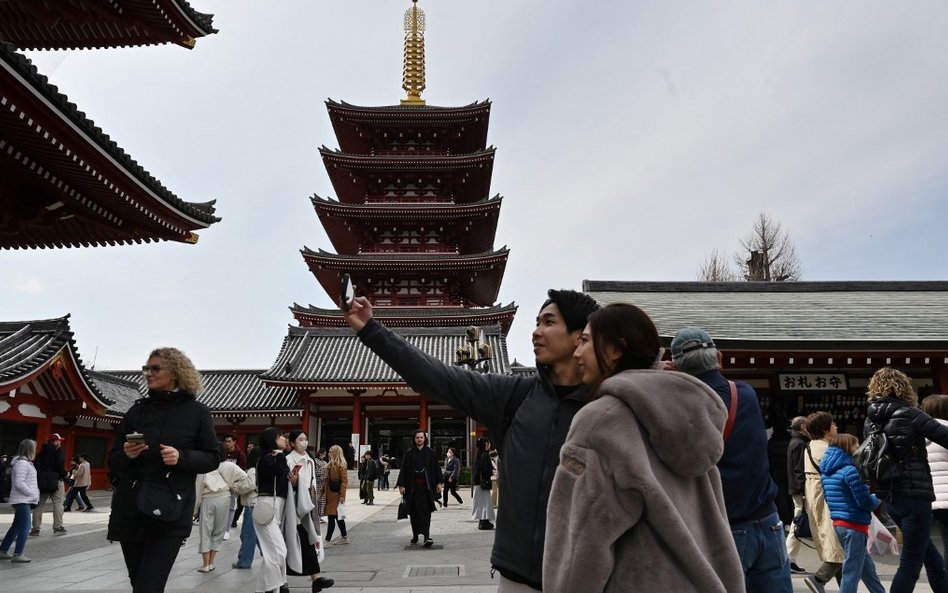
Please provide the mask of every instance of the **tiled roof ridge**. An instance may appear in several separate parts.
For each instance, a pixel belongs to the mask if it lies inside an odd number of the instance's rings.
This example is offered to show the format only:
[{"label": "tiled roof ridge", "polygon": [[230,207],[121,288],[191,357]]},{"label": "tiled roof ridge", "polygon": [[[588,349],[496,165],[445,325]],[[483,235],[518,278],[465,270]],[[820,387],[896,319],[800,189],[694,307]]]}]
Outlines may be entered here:
[{"label": "tiled roof ridge", "polygon": [[199,12],[193,8],[187,0],[170,0],[177,4],[182,13],[207,34],[214,34],[219,32],[213,26],[213,14]]},{"label": "tiled roof ridge", "polygon": [[344,157],[355,161],[374,162],[383,163],[389,161],[421,161],[425,160],[438,161],[458,161],[466,159],[474,160],[495,155],[498,150],[492,145],[488,146],[483,149],[471,152],[451,154],[427,154],[423,153],[415,154],[400,153],[396,154],[368,154],[347,152],[339,149],[331,149],[325,145],[321,145],[319,151],[323,157]]},{"label": "tiled roof ridge", "polygon": [[[486,314],[507,312],[518,308],[514,301],[507,305],[500,304],[487,307],[446,307],[442,308],[432,307],[387,307],[374,309],[374,314],[379,317],[386,317],[409,316],[413,314],[425,314],[429,316],[473,316]],[[322,308],[312,305],[304,306],[294,302],[290,310],[319,314],[330,315],[342,317],[342,313],[339,309],[327,308]]]},{"label": "tiled roof ridge", "polygon": [[475,101],[466,105],[460,106],[411,105],[397,105],[367,106],[357,105],[343,101],[337,101],[331,98],[327,98],[325,102],[328,108],[341,108],[353,110],[373,111],[420,112],[434,112],[455,111],[459,112],[469,110],[485,107],[490,107],[492,104],[489,98],[482,101]]},{"label": "tiled roof ridge", "polygon": [[[465,336],[468,325],[452,327],[443,326],[437,327],[428,327],[388,328],[396,334],[406,336]],[[289,325],[288,337],[301,337],[310,335],[317,336],[332,336],[353,337],[357,333],[351,328],[347,327],[343,328],[321,327],[311,328]],[[497,323],[480,327],[485,335],[503,335],[501,326]]]},{"label": "tiled roof ridge", "polygon": [[486,206],[500,205],[504,197],[498,193],[491,197],[485,197],[472,202],[460,203],[428,202],[378,202],[354,204],[340,201],[336,199],[322,197],[317,194],[313,194],[310,199],[313,204],[324,204],[330,206],[343,208],[349,210],[378,210],[395,209],[414,210],[437,209],[451,209],[466,210]]},{"label": "tiled roof ridge", "polygon": [[505,245],[498,249],[494,249],[474,254],[402,253],[339,254],[326,251],[320,247],[316,252],[304,246],[301,252],[304,256],[317,256],[340,260],[366,261],[379,260],[402,260],[418,262],[436,263],[440,261],[461,260],[475,260],[508,255],[511,250]]},{"label": "tiled roof ridge", "polygon": [[103,150],[129,173],[171,206],[180,210],[209,225],[221,221],[219,217],[214,216],[216,200],[198,203],[186,202],[167,189],[160,181],[140,165],[100,128],[61,93],[55,85],[51,84],[46,76],[41,74],[28,58],[16,52],[13,44],[0,40],[0,57],[29,82],[34,90],[38,92]]},{"label": "tiled roof ridge", "polygon": [[583,292],[689,292],[712,293],[741,292],[830,292],[933,291],[937,292],[948,291],[948,281],[806,281],[784,282],[753,282],[743,281],[729,282],[673,281],[669,282],[651,281],[613,281],[583,280]]}]

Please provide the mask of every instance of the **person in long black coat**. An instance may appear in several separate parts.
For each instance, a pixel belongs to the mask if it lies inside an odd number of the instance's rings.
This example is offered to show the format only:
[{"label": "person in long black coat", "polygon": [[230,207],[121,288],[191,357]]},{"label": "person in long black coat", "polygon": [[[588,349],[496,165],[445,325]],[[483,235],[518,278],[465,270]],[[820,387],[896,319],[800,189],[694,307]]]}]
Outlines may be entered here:
[{"label": "person in long black coat", "polygon": [[419,536],[424,536],[424,546],[429,548],[434,544],[430,534],[431,513],[435,510],[434,500],[440,495],[443,485],[439,464],[434,451],[429,447],[426,432],[418,429],[414,435],[414,446],[404,455],[397,482],[401,495],[407,499],[413,536],[410,543],[413,545],[418,543]]},{"label": "person in long black coat", "polygon": [[[120,542],[134,593],[162,593],[183,541],[190,535],[196,494],[194,486],[196,475],[213,471],[219,465],[219,447],[209,409],[195,399],[202,386],[200,376],[187,356],[173,348],[161,348],[153,351],[143,369],[149,390],[147,396],[137,401],[125,415],[117,431],[108,461],[114,489],[107,539]],[[127,441],[129,433],[142,433],[144,442]]]}]

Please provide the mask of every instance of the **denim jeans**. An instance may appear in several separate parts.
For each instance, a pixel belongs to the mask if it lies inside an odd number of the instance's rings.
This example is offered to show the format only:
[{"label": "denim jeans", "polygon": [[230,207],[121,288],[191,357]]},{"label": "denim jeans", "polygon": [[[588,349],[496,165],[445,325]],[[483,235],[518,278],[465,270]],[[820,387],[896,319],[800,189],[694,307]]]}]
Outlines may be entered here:
[{"label": "denim jeans", "polygon": [[15,539],[16,542],[14,554],[19,555],[23,554],[32,524],[32,511],[29,503],[18,503],[12,505],[14,509],[14,519],[0,545],[0,551],[8,552]]},{"label": "denim jeans", "polygon": [[793,589],[792,585],[789,559],[785,544],[783,525],[776,512],[766,518],[738,523],[732,523],[730,527],[743,568],[747,593],[792,593]]},{"label": "denim jeans", "polygon": [[845,555],[842,570],[842,578],[839,591],[843,593],[856,593],[860,579],[865,584],[870,593],[886,593],[878,577],[874,563],[867,550],[867,544],[868,536],[862,532],[835,525],[834,529],[844,550]]},{"label": "denim jeans", "polygon": [[243,513],[244,519],[241,525],[240,542],[241,542],[236,564],[242,568],[250,568],[253,562],[255,550],[257,547],[257,538],[252,518],[253,510],[252,506],[244,507]]},{"label": "denim jeans", "polygon": [[933,593],[948,593],[948,576],[943,558],[930,539],[930,532],[932,521],[931,502],[925,499],[894,496],[891,500],[882,500],[886,510],[902,531],[903,541],[900,563],[889,589],[889,593],[911,593],[914,589],[924,564]]}]

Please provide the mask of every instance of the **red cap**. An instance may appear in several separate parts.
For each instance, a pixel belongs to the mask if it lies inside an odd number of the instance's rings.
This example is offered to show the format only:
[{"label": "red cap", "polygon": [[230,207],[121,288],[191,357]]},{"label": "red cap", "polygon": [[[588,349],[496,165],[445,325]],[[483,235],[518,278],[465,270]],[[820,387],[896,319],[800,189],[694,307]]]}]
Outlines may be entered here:
[{"label": "red cap", "polygon": [[65,440],[61,435],[57,433],[53,433],[48,437],[48,441],[50,442],[59,441],[63,441]]}]

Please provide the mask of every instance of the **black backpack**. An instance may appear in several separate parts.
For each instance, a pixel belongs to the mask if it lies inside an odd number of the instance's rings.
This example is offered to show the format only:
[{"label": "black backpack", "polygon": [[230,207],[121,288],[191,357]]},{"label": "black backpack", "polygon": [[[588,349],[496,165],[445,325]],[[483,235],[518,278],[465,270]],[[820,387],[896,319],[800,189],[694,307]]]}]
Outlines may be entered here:
[{"label": "black backpack", "polygon": [[6,463],[3,467],[3,477],[2,486],[0,486],[0,500],[4,501],[4,502],[8,500],[12,491],[12,476],[13,460]]},{"label": "black backpack", "polygon": [[866,438],[853,454],[853,461],[862,478],[874,484],[891,481],[900,475],[901,467],[887,436],[881,428],[876,427]]}]

